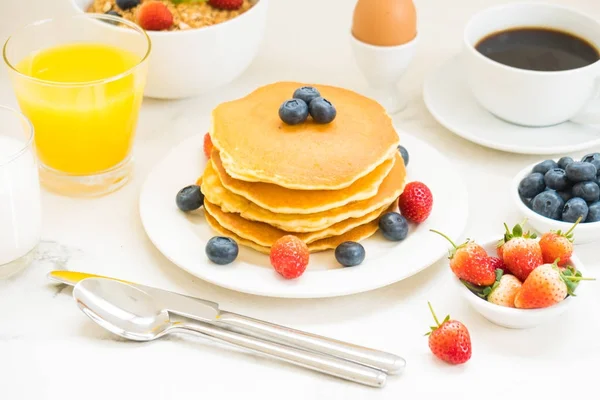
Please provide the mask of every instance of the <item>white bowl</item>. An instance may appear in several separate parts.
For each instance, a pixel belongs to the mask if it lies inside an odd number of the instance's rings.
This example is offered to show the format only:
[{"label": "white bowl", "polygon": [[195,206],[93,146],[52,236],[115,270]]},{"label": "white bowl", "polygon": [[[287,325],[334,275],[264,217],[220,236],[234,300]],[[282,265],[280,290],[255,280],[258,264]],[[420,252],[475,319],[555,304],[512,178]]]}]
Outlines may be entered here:
[{"label": "white bowl", "polygon": [[[244,72],[256,56],[265,31],[268,5],[268,0],[256,0],[256,4],[248,11],[228,21],[202,28],[171,32],[155,31],[147,31],[152,43],[152,50],[149,61],[149,68],[145,96],[153,98],[168,99],[186,98],[202,94],[231,82]],[[71,0],[70,2],[75,12],[83,13],[94,0]]]},{"label": "white bowl", "polygon": [[[511,186],[511,197],[522,215],[527,219],[527,224],[531,226],[534,230],[540,233],[544,233],[553,230],[560,230],[564,232],[568,231],[573,225],[573,223],[554,220],[538,214],[528,207],[520,198],[518,191],[518,187],[521,180],[526,177],[539,162],[537,162],[521,170],[515,177]],[[574,230],[574,244],[580,244],[588,243],[600,240],[600,222],[586,223],[581,222]]]},{"label": "white bowl", "polygon": [[[461,294],[470,305],[474,309],[491,322],[497,325],[513,329],[523,329],[535,327],[543,324],[563,314],[573,303],[577,302],[581,294],[585,292],[585,288],[590,282],[582,282],[575,291],[576,297],[570,296],[561,302],[553,306],[540,309],[519,309],[501,306],[489,302],[479,297],[468,289],[459,279],[455,277],[455,281]],[[501,238],[502,237],[482,243],[480,243],[490,255],[496,255],[496,245]],[[580,260],[573,254],[570,264],[577,270],[582,272],[583,276],[587,276],[586,272]]]}]

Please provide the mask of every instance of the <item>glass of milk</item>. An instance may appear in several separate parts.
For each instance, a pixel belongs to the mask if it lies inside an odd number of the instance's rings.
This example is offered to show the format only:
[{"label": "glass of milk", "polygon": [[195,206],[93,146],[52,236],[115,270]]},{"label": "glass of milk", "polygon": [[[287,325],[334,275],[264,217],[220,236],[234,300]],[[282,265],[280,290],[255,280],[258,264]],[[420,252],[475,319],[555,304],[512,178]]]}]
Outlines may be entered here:
[{"label": "glass of milk", "polygon": [[34,130],[31,124],[27,118],[19,112],[0,105],[0,278],[5,278],[25,268],[31,261],[35,249],[40,240],[41,228],[41,221],[40,190],[37,165],[33,145]]}]

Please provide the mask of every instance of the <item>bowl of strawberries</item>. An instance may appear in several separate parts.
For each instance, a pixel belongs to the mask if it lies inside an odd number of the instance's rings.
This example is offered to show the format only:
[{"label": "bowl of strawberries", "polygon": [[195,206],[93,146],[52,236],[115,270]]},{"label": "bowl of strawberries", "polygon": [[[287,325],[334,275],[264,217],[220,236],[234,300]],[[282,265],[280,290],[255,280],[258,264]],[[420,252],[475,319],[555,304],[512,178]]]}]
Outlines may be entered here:
[{"label": "bowl of strawberries", "polygon": [[580,282],[596,280],[586,276],[586,271],[580,260],[573,254],[573,232],[577,223],[568,232],[548,231],[539,237],[534,233],[525,231],[522,224],[517,224],[511,229],[505,224],[505,232],[502,237],[479,243],[472,240],[456,245],[439,231],[432,231],[445,237],[452,246],[449,252],[449,265],[455,276],[458,289],[469,304],[484,317],[493,323],[507,328],[520,329],[531,328],[545,323],[564,313],[576,300],[581,291]]}]

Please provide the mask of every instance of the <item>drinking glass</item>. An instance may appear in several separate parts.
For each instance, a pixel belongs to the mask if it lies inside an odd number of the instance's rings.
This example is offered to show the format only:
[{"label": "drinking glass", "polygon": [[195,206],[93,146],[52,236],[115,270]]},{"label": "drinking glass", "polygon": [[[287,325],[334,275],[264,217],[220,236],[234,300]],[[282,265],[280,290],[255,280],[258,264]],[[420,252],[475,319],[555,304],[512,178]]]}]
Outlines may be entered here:
[{"label": "drinking glass", "polygon": [[35,144],[39,163],[41,183],[51,190],[68,195],[94,196],[109,193],[123,186],[130,178],[132,171],[132,148],[147,75],[147,62],[151,49],[150,39],[142,28],[133,23],[112,15],[88,13],[61,18],[44,20],[28,25],[9,37],[4,46],[3,54],[21,111],[31,120],[36,132]]},{"label": "drinking glass", "polygon": [[33,145],[34,132],[31,124],[25,116],[17,111],[0,105],[0,278],[5,278],[21,270],[27,266],[40,239],[41,221],[40,192],[38,170]]}]

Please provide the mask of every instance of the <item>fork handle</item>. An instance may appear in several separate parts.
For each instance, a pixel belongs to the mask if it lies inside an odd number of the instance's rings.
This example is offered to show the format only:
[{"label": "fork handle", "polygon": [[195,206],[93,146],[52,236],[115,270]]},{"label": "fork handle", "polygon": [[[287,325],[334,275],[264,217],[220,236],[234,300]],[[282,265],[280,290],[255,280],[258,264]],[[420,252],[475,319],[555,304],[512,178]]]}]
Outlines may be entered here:
[{"label": "fork handle", "polygon": [[406,362],[402,357],[389,353],[359,346],[301,331],[225,311],[222,311],[217,320],[223,327],[239,329],[243,332],[293,347],[304,349],[337,357],[379,369],[391,375],[400,373],[406,367]]},{"label": "fork handle", "polygon": [[184,320],[173,325],[173,330],[199,334],[209,337],[217,341],[222,342],[255,352],[271,358],[283,361],[326,374],[372,387],[384,387],[387,375],[382,371],[341,359],[290,347],[231,331],[206,323],[190,320]]}]

